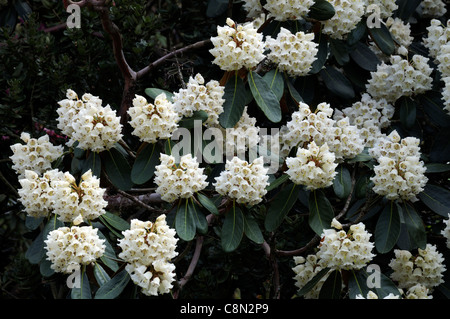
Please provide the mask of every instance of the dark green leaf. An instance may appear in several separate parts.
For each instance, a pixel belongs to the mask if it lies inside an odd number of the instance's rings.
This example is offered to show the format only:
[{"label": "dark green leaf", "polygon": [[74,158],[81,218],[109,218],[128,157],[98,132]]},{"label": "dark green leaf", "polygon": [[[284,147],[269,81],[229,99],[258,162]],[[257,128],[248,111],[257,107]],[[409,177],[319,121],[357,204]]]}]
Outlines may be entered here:
[{"label": "dark green leaf", "polygon": [[339,270],[335,270],[330,273],[325,281],[322,286],[319,295],[319,299],[340,299],[341,297],[342,285],[342,280],[341,271]]},{"label": "dark green leaf", "polygon": [[40,272],[43,277],[48,277],[52,276],[55,272],[51,267],[52,263],[51,261],[45,258],[43,258],[40,263],[39,268],[40,266]]},{"label": "dark green leaf", "polygon": [[349,170],[344,166],[342,165],[338,165],[340,166],[336,169],[337,173],[337,174],[334,179],[333,184],[333,188],[336,195],[337,196],[341,199],[347,198],[350,194],[352,185],[352,181]]},{"label": "dark green leaf", "polygon": [[133,183],[138,184],[143,184],[148,181],[153,177],[156,165],[159,164],[159,159],[161,151],[158,143],[150,144],[145,144],[142,148],[137,155],[134,163],[131,170],[131,179]]},{"label": "dark green leaf", "polygon": [[44,217],[37,218],[27,215],[25,219],[25,226],[30,230],[34,230],[38,228],[44,219]]},{"label": "dark green leaf", "polygon": [[126,221],[120,217],[114,214],[107,211],[106,210],[105,214],[101,215],[100,218],[101,219],[116,229],[120,231],[124,231],[129,229],[130,228],[130,224]]},{"label": "dark green leaf", "polygon": [[94,268],[93,272],[97,282],[100,285],[98,286],[102,286],[107,283],[111,279],[107,272],[104,269],[99,263],[95,262],[94,264]]},{"label": "dark green leaf", "polygon": [[75,287],[71,289],[71,299],[92,299],[92,295],[88,277],[87,276],[85,269],[83,268],[81,272],[80,281],[80,287],[78,288]]},{"label": "dark green leaf", "polygon": [[350,60],[349,50],[345,41],[337,39],[330,38],[329,43],[330,41],[330,49],[332,54],[335,58],[338,64],[342,66],[343,65],[347,64]]},{"label": "dark green leaf", "polygon": [[319,72],[327,88],[333,93],[345,99],[351,99],[355,97],[355,93],[351,83],[342,73],[336,70],[331,64],[324,69]]},{"label": "dark green leaf", "polygon": [[335,10],[332,4],[327,1],[323,0],[315,0],[315,3],[310,7],[309,12],[309,17],[316,20],[323,21],[331,19],[335,14]]},{"label": "dark green leaf", "polygon": [[314,288],[324,276],[328,274],[330,270],[330,268],[325,268],[321,270],[308,282],[308,283],[297,292],[297,295],[300,297],[304,296],[306,294]]},{"label": "dark green leaf", "polygon": [[189,208],[194,217],[196,225],[196,230],[201,234],[206,234],[208,230],[208,223],[205,216],[198,205],[197,205],[191,197],[190,200],[189,204]]},{"label": "dark green leaf", "polygon": [[409,236],[409,240],[412,246],[409,250],[418,248],[425,249],[427,244],[426,231],[422,220],[415,208],[411,203],[403,203],[402,208],[403,217],[406,225],[407,232]]},{"label": "dark green leaf", "polygon": [[270,191],[278,187],[288,180],[289,180],[289,175],[285,174],[282,175],[270,183],[266,188],[267,191]]},{"label": "dark green leaf", "polygon": [[286,77],[286,83],[289,93],[292,98],[297,104],[304,101],[303,100],[303,99],[299,92],[296,90],[293,84],[290,80],[290,79]]},{"label": "dark green leaf", "polygon": [[243,214],[241,210],[238,206],[233,205],[232,209],[227,212],[225,216],[221,231],[221,246],[225,252],[231,252],[235,250],[239,245],[242,239],[244,232],[244,218]]},{"label": "dark green leaf", "polygon": [[448,142],[450,139],[450,129],[443,129],[433,136],[433,144],[429,153],[429,157],[430,161],[440,163],[445,163],[450,161],[450,143]]},{"label": "dark green leaf", "polygon": [[363,69],[369,71],[376,71],[378,65],[380,61],[374,52],[366,45],[361,42],[357,42],[353,51],[350,52],[350,56],[356,63],[359,66]]},{"label": "dark green leaf", "polygon": [[394,53],[395,49],[395,44],[393,39],[389,31],[386,26],[382,23],[381,23],[379,28],[370,28],[368,29],[372,39],[373,39],[375,43],[381,51],[387,55],[391,55]]},{"label": "dark green leaf", "polygon": [[97,233],[100,239],[104,240],[105,250],[104,254],[100,258],[104,265],[108,267],[113,271],[117,271],[119,267],[116,261],[117,258],[114,249],[107,238],[105,236],[99,229]]},{"label": "dark green leaf", "polygon": [[178,205],[178,208],[176,213],[175,222],[175,228],[178,236],[182,239],[186,241],[190,241],[195,237],[197,224],[195,218],[195,213],[192,209],[189,203],[189,199],[181,199]]},{"label": "dark green leaf", "polygon": [[219,212],[216,206],[213,201],[206,196],[200,193],[197,193],[197,197],[199,201],[205,209],[206,209],[211,213],[217,216],[219,215]]},{"label": "dark green leaf", "polygon": [[284,80],[282,74],[277,70],[279,69],[274,69],[265,74],[262,78],[266,83],[275,95],[279,101],[282,97],[284,93]]},{"label": "dark green leaf", "polygon": [[262,233],[258,224],[254,218],[249,214],[245,214],[247,215],[244,215],[244,232],[247,237],[251,240],[257,244],[263,244],[264,240]]},{"label": "dark green leaf", "polygon": [[351,46],[352,46],[361,40],[365,34],[367,30],[367,23],[366,19],[362,19],[357,25],[347,36],[347,43]]},{"label": "dark green leaf", "polygon": [[308,201],[309,205],[309,224],[312,230],[318,235],[322,235],[324,229],[330,229],[332,220],[334,217],[334,210],[326,196],[321,190],[315,190],[310,192]]},{"label": "dark green leaf", "polygon": [[108,281],[99,288],[95,294],[95,299],[114,299],[120,295],[127,285],[130,280],[130,277],[127,271],[124,269],[118,273]]},{"label": "dark green leaf", "polygon": [[228,7],[228,0],[209,0],[206,12],[207,17],[212,18],[218,17],[219,16],[226,12],[226,11]]},{"label": "dark green leaf", "polygon": [[400,18],[401,19],[405,22],[409,22],[409,19],[411,16],[415,11],[422,1],[420,0],[397,0],[396,3],[398,6],[397,10],[395,12],[395,16]]},{"label": "dark green leaf", "polygon": [[362,269],[358,270],[351,270],[349,273],[348,288],[349,286],[349,298],[351,299],[355,299],[357,295],[361,295],[365,298],[370,290],[367,286],[367,273]]},{"label": "dark green leaf", "polygon": [[424,191],[419,194],[418,197],[426,206],[436,213],[442,216],[447,218],[450,211],[450,191],[446,189],[436,185],[428,184],[424,187]]},{"label": "dark green leaf", "polygon": [[295,203],[298,197],[301,188],[293,183],[289,183],[278,193],[270,206],[267,213],[265,221],[265,226],[266,230],[271,232],[275,230],[280,226],[283,221],[285,217],[289,212]]},{"label": "dark green leaf", "polygon": [[20,17],[24,20],[27,20],[29,16],[32,12],[32,10],[31,8],[26,1],[22,0],[17,0],[13,2],[14,4],[14,6],[19,17]]},{"label": "dark green leaf", "polygon": [[425,95],[420,95],[420,103],[424,112],[425,112],[428,117],[432,120],[435,125],[442,127],[450,127],[450,116],[444,108],[444,103],[441,94],[433,94],[430,92]]},{"label": "dark green leaf", "polygon": [[316,74],[321,71],[327,59],[328,55],[328,41],[325,35],[321,33],[319,33],[317,38],[316,36],[315,42],[319,44],[318,48],[318,52],[317,52],[315,61],[313,62],[311,70],[308,72],[311,74]]},{"label": "dark green leaf", "polygon": [[416,101],[408,97],[402,97],[399,102],[400,104],[400,118],[402,125],[405,129],[409,129],[414,125],[416,121],[417,105]]},{"label": "dark green leaf", "polygon": [[129,190],[133,185],[131,178],[131,167],[121,152],[114,148],[111,148],[110,150],[102,152],[102,162],[104,166],[106,173],[113,184],[118,188],[125,191]]},{"label": "dark green leaf", "polygon": [[91,170],[92,174],[98,178],[100,178],[101,172],[101,158],[99,154],[91,151],[88,156],[86,160],[84,160],[82,168],[82,174],[88,171],[89,170]]},{"label": "dark green leaf", "polygon": [[193,128],[194,128],[196,121],[201,121],[201,123],[205,122],[208,118],[208,113],[207,113],[204,111],[194,111],[192,116],[190,117],[183,117],[178,123],[179,127],[183,127],[188,129]]},{"label": "dark green leaf", "polygon": [[449,164],[433,163],[429,163],[425,165],[426,169],[426,173],[441,173],[450,171],[450,166]]},{"label": "dark green leaf", "polygon": [[173,93],[157,88],[146,88],[144,92],[150,97],[154,100],[157,96],[163,93],[166,95],[167,100],[171,101],[172,102],[173,97]]},{"label": "dark green leaf", "polygon": [[223,106],[223,112],[219,116],[219,122],[223,128],[231,128],[235,126],[242,116],[244,109],[246,105],[247,98],[247,94],[244,83],[240,77],[236,73],[234,77],[229,80],[225,85],[224,94],[223,98],[225,99]]},{"label": "dark green leaf", "polygon": [[281,110],[279,101],[276,96],[261,76],[259,76],[256,72],[252,71],[248,73],[248,82],[253,96],[256,102],[259,107],[264,113],[269,120],[276,123],[281,121]]},{"label": "dark green leaf", "polygon": [[375,232],[375,246],[378,252],[383,254],[389,252],[396,244],[400,234],[401,225],[400,220],[399,207],[394,201],[390,201],[385,207],[379,217],[376,225]]}]

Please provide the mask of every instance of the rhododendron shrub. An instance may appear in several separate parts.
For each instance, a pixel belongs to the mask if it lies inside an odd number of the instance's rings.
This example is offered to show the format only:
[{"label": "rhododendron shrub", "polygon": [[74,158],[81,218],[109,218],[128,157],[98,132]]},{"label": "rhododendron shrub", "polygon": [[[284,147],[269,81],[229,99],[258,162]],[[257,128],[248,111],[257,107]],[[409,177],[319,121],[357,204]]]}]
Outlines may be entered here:
[{"label": "rhododendron shrub", "polygon": [[[303,1],[229,1],[233,10],[222,10],[217,1],[208,1],[208,16],[217,20],[210,30],[211,37],[168,53],[137,72],[132,70],[117,32],[127,32],[110,26],[114,17],[108,14],[109,2],[85,0],[81,10],[99,12],[106,32],[112,35],[115,56],[125,81],[123,99],[115,104],[103,103],[107,96],[96,96],[94,85],[91,92],[78,92],[72,87],[54,100],[57,132],[67,138],[63,143],[52,143],[47,135],[37,136],[25,131],[10,147],[9,164],[17,176],[15,197],[21,206],[26,225],[35,232],[26,254],[28,261],[38,265],[43,278],[78,275],[84,282],[80,287],[67,286],[70,298],[176,298],[219,295],[219,283],[235,281],[224,290],[227,296],[309,299],[323,298],[372,299],[427,299],[449,297],[448,267],[450,255],[450,133],[450,21],[442,1],[313,0]],[[191,70],[177,68],[178,85],[144,87],[136,85],[155,68],[165,69],[168,59],[176,59],[190,50],[203,51]]]}]

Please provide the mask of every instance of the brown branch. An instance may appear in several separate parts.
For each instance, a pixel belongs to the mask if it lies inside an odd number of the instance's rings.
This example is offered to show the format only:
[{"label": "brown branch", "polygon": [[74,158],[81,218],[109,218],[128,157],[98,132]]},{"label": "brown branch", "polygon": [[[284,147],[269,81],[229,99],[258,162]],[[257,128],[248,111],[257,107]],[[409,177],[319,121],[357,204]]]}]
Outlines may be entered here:
[{"label": "brown branch", "polygon": [[149,211],[159,211],[159,209],[154,208],[151,206],[145,203],[136,197],[125,192],[119,189],[117,189],[117,192],[124,197],[128,198],[130,200],[136,204],[144,208]]},{"label": "brown branch", "polygon": [[212,41],[209,39],[201,41],[195,43],[179,49],[171,52],[151,63],[147,66],[143,68],[136,73],[136,78],[139,79],[150,72],[155,68],[159,66],[164,63],[167,59],[171,58],[177,55],[193,49],[197,49],[202,47],[210,43]]},{"label": "brown branch", "polygon": [[280,299],[280,277],[279,272],[278,263],[276,259],[276,256],[272,254],[272,252],[271,248],[268,243],[265,240],[261,246],[262,247],[264,251],[266,256],[269,260],[273,270],[273,279],[274,295],[274,299]]},{"label": "brown branch", "polygon": [[278,256],[294,256],[299,255],[310,249],[318,244],[320,240],[320,236],[316,235],[306,244],[306,245],[302,247],[295,250],[287,251],[280,250],[276,250],[275,253]]}]

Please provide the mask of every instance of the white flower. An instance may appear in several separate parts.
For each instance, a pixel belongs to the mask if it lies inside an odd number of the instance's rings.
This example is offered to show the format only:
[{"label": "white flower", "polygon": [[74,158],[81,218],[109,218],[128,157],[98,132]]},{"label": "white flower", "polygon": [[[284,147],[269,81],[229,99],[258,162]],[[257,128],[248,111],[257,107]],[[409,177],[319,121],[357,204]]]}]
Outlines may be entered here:
[{"label": "white flower", "polygon": [[219,116],[223,111],[223,103],[226,101],[223,99],[224,91],[224,87],[220,85],[218,81],[212,80],[204,85],[204,79],[201,74],[197,74],[194,78],[190,77],[185,89],[180,89],[178,92],[174,93],[173,102],[175,111],[181,116],[191,117],[194,111],[204,111],[208,114],[208,118],[205,122],[205,126],[215,125],[219,124],[218,120]]},{"label": "white flower", "polygon": [[[391,17],[394,11],[398,9],[398,5],[396,4],[396,0],[366,0],[366,4],[368,9],[370,6],[377,6],[377,7],[379,11],[380,15],[379,17],[382,19],[386,19]],[[374,11],[367,10],[365,16],[370,16]]]},{"label": "white flower", "polygon": [[444,222],[445,226],[441,233],[446,239],[446,244],[449,249],[450,247],[450,212],[448,216],[449,218],[445,221]]},{"label": "white flower", "polygon": [[423,16],[426,17],[440,17],[444,16],[447,11],[445,2],[442,0],[424,0],[420,3],[419,7],[422,11]]},{"label": "white flower", "polygon": [[122,251],[118,256],[127,262],[126,269],[134,283],[142,288],[143,294],[151,296],[161,294],[168,293],[173,286],[173,282],[175,279],[175,267],[170,260],[177,256],[176,247],[178,239],[175,236],[175,230],[169,227],[166,222],[166,215],[159,215],[154,223],[149,221],[143,221],[136,219],[131,220],[130,229],[122,232],[124,237],[118,240],[118,245]]},{"label": "white flower", "polygon": [[232,160],[227,160],[224,171],[221,172],[219,176],[215,178],[216,181],[213,185],[218,193],[229,198],[236,200],[236,202],[252,206],[257,204],[262,201],[262,197],[267,193],[266,187],[269,185],[268,180],[269,176],[267,174],[268,169],[264,167],[264,161],[262,156],[256,159],[250,164],[246,161],[242,160],[237,157],[233,157]]},{"label": "white flower", "polygon": [[363,223],[359,223],[351,226],[348,232],[341,230],[337,231],[334,229],[325,229],[320,237],[322,237],[317,256],[321,261],[322,267],[329,267],[333,269],[342,269],[349,270],[354,269],[356,270],[365,267],[373,258],[375,256],[372,252],[374,245],[370,240],[371,234],[367,232]]},{"label": "white flower", "polygon": [[54,213],[58,215],[58,219],[64,222],[71,222],[76,226],[84,221],[93,220],[104,214],[107,203],[103,198],[105,189],[100,188],[100,181],[98,177],[93,176],[91,170],[89,170],[81,176],[81,180],[78,186],[75,179],[69,172],[66,172],[56,180],[52,180],[51,184],[54,192]]},{"label": "white flower", "polygon": [[377,71],[371,73],[371,77],[366,85],[367,91],[374,99],[384,99],[389,102],[393,103],[403,96],[409,96],[421,94],[431,89],[433,80],[430,76],[433,70],[428,64],[428,58],[416,54],[413,57],[411,63],[407,60],[397,55],[392,55],[390,59],[390,65],[383,62],[377,66]]},{"label": "white flower", "polygon": [[450,116],[450,76],[448,76],[442,79],[445,85],[442,92],[442,99],[444,102],[444,111],[445,109]]},{"label": "white flower", "polygon": [[[379,299],[378,295],[373,292],[374,291],[369,291],[366,297],[364,297],[360,294],[356,295],[355,298],[356,299]],[[389,293],[388,295],[383,298],[384,299],[401,299],[400,296],[401,295],[394,295],[393,293]]]},{"label": "white flower", "polygon": [[275,40],[269,36],[266,39],[266,47],[271,51],[268,55],[268,59],[277,64],[279,70],[285,71],[292,76],[302,76],[308,74],[312,67],[313,62],[316,60],[316,55],[318,51],[318,44],[313,41],[314,37],[314,33],[310,33],[298,32],[293,34],[288,30],[282,27]]},{"label": "white flower", "polygon": [[47,260],[51,261],[51,268],[57,272],[70,274],[75,269],[80,269],[80,265],[89,265],[102,256],[106,247],[104,244],[105,240],[98,237],[97,233],[98,229],[91,226],[85,226],[81,227],[75,226],[70,227],[61,227],[50,232],[44,242],[47,256]]},{"label": "white flower", "polygon": [[409,288],[405,294],[405,299],[433,299],[433,298],[430,294],[429,296],[430,290],[430,289],[426,287],[421,284],[417,284]]},{"label": "white flower", "polygon": [[438,70],[442,73],[442,77],[446,77],[450,76],[450,43],[447,43],[441,47],[437,56],[436,61],[438,64]]},{"label": "white flower", "polygon": [[41,178],[36,172],[27,170],[25,171],[24,178],[19,180],[21,187],[18,191],[20,197],[19,201],[23,204],[28,215],[36,218],[43,217],[47,217],[53,210],[54,201],[56,200],[51,182],[61,178],[63,173],[55,169],[45,172]]},{"label": "white flower", "polygon": [[207,176],[203,174],[204,168],[200,168],[195,156],[193,159],[191,154],[187,154],[181,157],[179,164],[175,163],[175,157],[161,153],[160,157],[161,163],[156,168],[154,181],[158,186],[156,191],[164,201],[172,202],[179,198],[190,198],[195,193],[203,189],[207,186]]},{"label": "white flower", "polygon": [[432,58],[436,59],[439,53],[441,47],[447,44],[450,40],[450,29],[449,27],[450,23],[449,19],[446,26],[442,25],[441,21],[436,19],[432,19],[429,26],[427,28],[428,34],[427,32],[427,37],[422,40],[425,47],[429,50],[429,54]]},{"label": "white flower", "polygon": [[116,111],[111,109],[112,108],[108,105],[104,107],[93,103],[87,102],[73,118],[72,125],[73,132],[71,136],[71,144],[78,140],[78,147],[85,150],[90,150],[94,152],[100,152],[111,149],[122,137],[122,125],[120,122],[120,117],[116,116]]},{"label": "white flower", "polygon": [[330,19],[322,22],[323,26],[322,32],[328,35],[332,38],[337,39],[346,39],[347,34],[354,29],[361,20],[364,14],[365,6],[365,0],[328,0],[333,6],[336,12],[334,16]]},{"label": "white flower", "polygon": [[[295,274],[294,278],[295,282],[295,286],[300,290],[316,275],[327,266],[323,266],[321,262],[316,255],[309,255],[305,258],[299,255],[294,257],[295,266],[293,270]],[[318,299],[320,291],[324,283],[332,271],[331,269],[326,275],[322,277],[318,283],[307,293],[304,296],[305,299]]]},{"label": "white flower", "polygon": [[247,17],[252,18],[258,18],[263,12],[263,8],[261,4],[260,0],[244,0],[243,8],[247,11]]},{"label": "white flower", "polygon": [[210,38],[214,47],[210,52],[214,57],[213,63],[218,65],[222,70],[229,71],[239,70],[243,68],[251,69],[259,64],[265,57],[263,53],[264,49],[263,35],[257,32],[257,29],[250,23],[239,25],[229,18],[227,18],[227,26],[218,26],[217,29],[218,36]]},{"label": "white flower", "polygon": [[423,191],[428,179],[425,175],[426,168],[420,158],[419,139],[412,137],[408,137],[401,139],[397,132],[393,131],[390,135],[385,138],[380,138],[374,147],[369,150],[369,153],[377,160],[378,164],[374,166],[375,176],[370,178],[374,183],[373,191],[378,194],[385,196],[390,200],[400,199],[408,201],[417,201],[416,195]]},{"label": "white flower", "polygon": [[291,1],[293,0],[267,0],[264,7],[269,13],[268,18],[273,17],[276,21],[298,20],[306,16],[309,12],[310,7],[314,4],[314,0]]},{"label": "white flower", "polygon": [[296,157],[288,157],[286,160],[286,164],[288,168],[286,172],[291,180],[296,184],[305,186],[309,190],[313,190],[321,188],[325,188],[332,185],[334,178],[337,173],[335,170],[337,166],[334,153],[330,152],[327,144],[325,143],[319,148],[314,141],[308,144],[307,148],[298,148]]},{"label": "white flower", "polygon": [[408,250],[394,250],[395,258],[392,259],[389,264],[393,271],[390,276],[392,280],[398,282],[398,287],[408,289],[418,284],[420,284],[426,288],[431,289],[444,282],[443,275],[446,269],[443,256],[437,250],[435,245],[427,244],[425,249],[418,248],[418,254],[414,256]]},{"label": "white flower", "polygon": [[30,134],[23,132],[20,137],[25,144],[19,143],[10,146],[13,154],[10,158],[13,163],[12,167],[18,175],[19,179],[23,178],[26,170],[30,170],[35,172],[39,175],[48,170],[51,169],[51,164],[57,159],[62,156],[64,150],[62,146],[54,146],[49,140],[49,135],[44,135],[38,138],[31,138]]},{"label": "white flower", "polygon": [[154,143],[159,139],[167,139],[171,137],[173,133],[177,128],[180,117],[176,111],[173,104],[169,101],[164,93],[160,93],[155,99],[154,104],[148,102],[143,96],[135,95],[133,102],[133,106],[129,108],[128,113],[131,117],[130,124],[134,129],[132,134],[138,137],[141,141],[149,143]]}]

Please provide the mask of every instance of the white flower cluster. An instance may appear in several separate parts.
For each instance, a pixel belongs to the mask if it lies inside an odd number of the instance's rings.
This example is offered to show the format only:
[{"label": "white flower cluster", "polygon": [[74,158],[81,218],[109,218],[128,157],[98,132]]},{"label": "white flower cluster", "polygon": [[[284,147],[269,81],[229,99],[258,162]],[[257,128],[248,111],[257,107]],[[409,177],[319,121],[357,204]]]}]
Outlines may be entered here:
[{"label": "white flower cluster", "polygon": [[382,132],[383,129],[388,127],[395,111],[395,107],[384,99],[376,100],[366,93],[363,93],[360,101],[353,103],[351,107],[344,108],[342,111],[336,110],[333,118],[337,121],[347,116],[351,125],[355,125],[359,130],[359,134],[364,140],[364,145],[367,147],[373,147],[378,138],[385,136]]},{"label": "white flower cluster", "polygon": [[314,33],[310,33],[298,32],[294,34],[285,28],[281,27],[280,31],[275,39],[269,36],[266,37],[266,48],[270,50],[267,56],[269,60],[277,64],[279,70],[284,71],[292,76],[302,76],[308,74],[312,67],[313,62],[316,60],[316,55],[318,51],[318,44],[313,41],[314,37]]},{"label": "white flower cluster", "polygon": [[174,105],[169,101],[164,93],[160,93],[155,99],[154,104],[148,102],[145,97],[138,95],[137,94],[133,100],[133,106],[129,108],[128,113],[130,116],[130,124],[134,129],[132,134],[138,137],[141,141],[149,143],[154,143],[159,139],[167,139],[171,137],[173,132],[177,129],[180,118],[179,114],[175,110]]},{"label": "white flower cluster", "polygon": [[322,22],[323,26],[323,33],[328,35],[332,38],[337,39],[345,39],[348,33],[353,30],[356,26],[361,20],[364,15],[365,11],[365,0],[328,0],[333,6],[336,12],[334,16],[330,19]]},{"label": "white flower cluster", "polygon": [[61,227],[50,232],[49,233],[46,240],[44,241],[47,252],[47,260],[51,261],[51,268],[57,272],[69,274],[73,272],[76,269],[80,269],[80,265],[88,265],[95,262],[96,259],[101,257],[105,251],[104,239],[100,239],[97,233],[98,229],[91,226],[74,226],[70,227]]},{"label": "white flower cluster", "polygon": [[257,30],[252,23],[243,24],[237,25],[234,21],[227,17],[226,26],[218,26],[217,29],[218,36],[210,38],[214,47],[210,52],[214,57],[213,63],[218,65],[222,70],[229,71],[235,71],[244,68],[251,69],[259,64],[264,59],[265,55],[263,54],[264,48],[263,34],[257,32]]},{"label": "white flower cluster", "polygon": [[443,45],[440,50],[436,60],[438,64],[438,69],[441,73],[442,77],[446,77],[450,76],[450,42],[447,42],[447,44]]},{"label": "white flower cluster", "polygon": [[445,226],[441,233],[446,239],[446,244],[449,249],[450,247],[450,214],[449,212],[448,219],[444,221]]},{"label": "white flower cluster", "polygon": [[444,102],[444,108],[450,116],[450,76],[449,76],[442,79],[444,82],[444,86],[442,94],[442,98]]},{"label": "white flower cluster", "polygon": [[161,195],[162,199],[167,202],[172,202],[179,198],[190,198],[194,193],[204,189],[207,185],[207,176],[203,174],[204,168],[199,168],[199,164],[194,156],[193,159],[191,154],[187,154],[181,157],[179,165],[175,161],[175,157],[165,154],[160,154],[160,165],[156,166],[155,177],[154,182],[158,185],[156,192]]},{"label": "white flower cluster", "polygon": [[322,265],[334,269],[343,269],[345,270],[360,269],[367,265],[367,263],[371,261],[375,255],[372,252],[374,245],[370,240],[371,234],[365,229],[365,225],[362,223],[355,224],[351,226],[348,232],[341,229],[342,225],[334,219],[332,225],[335,229],[325,229],[321,237],[322,237],[317,256],[321,261]]},{"label": "white flower cluster", "polygon": [[266,5],[265,3],[264,8],[269,12],[268,17],[273,17],[276,21],[298,20],[306,16],[309,12],[310,7],[314,4],[314,0],[304,0],[300,1],[286,0],[267,0]]},{"label": "white flower cluster", "polygon": [[433,80],[430,76],[433,70],[428,64],[428,58],[416,54],[413,57],[411,63],[407,60],[397,55],[390,56],[390,64],[383,62],[377,66],[377,71],[371,73],[371,77],[366,85],[367,91],[372,97],[378,100],[385,99],[389,102],[393,103],[403,96],[410,96],[423,93],[431,89]]},{"label": "white flower cluster", "polygon": [[170,260],[178,255],[176,251],[176,245],[178,240],[175,236],[175,230],[170,228],[166,222],[166,217],[164,214],[157,217],[156,222],[142,221],[135,219],[131,220],[130,229],[122,232],[124,237],[118,240],[118,245],[122,251],[118,256],[127,262],[126,269],[134,283],[142,288],[142,292],[146,295],[151,296],[168,293],[173,286],[173,282],[175,278],[175,266]]},{"label": "white flower cluster", "polygon": [[23,178],[19,180],[21,187],[18,191],[20,197],[19,199],[28,215],[35,218],[46,217],[53,211],[54,199],[55,201],[54,190],[51,185],[51,182],[60,176],[58,170],[53,170],[45,172],[41,178],[35,171],[26,170]]},{"label": "white flower cluster", "polygon": [[[301,256],[295,256],[293,259],[296,267],[292,268],[295,274],[294,278],[295,282],[295,286],[300,290],[316,275],[323,269],[327,266],[323,266],[319,260],[316,255],[312,254],[307,256],[306,258]],[[307,293],[304,296],[305,299],[318,299],[320,291],[329,274],[333,271],[331,269],[328,274],[322,277],[318,283]]]},{"label": "white flower cluster", "polygon": [[225,135],[224,148],[226,156],[231,156],[244,154],[246,150],[251,149],[257,146],[260,140],[259,131],[260,133],[260,127],[256,126],[256,118],[250,117],[247,111],[247,106],[245,106],[243,113],[240,119],[233,128],[221,129],[222,133]]},{"label": "white flower cluster", "polygon": [[252,18],[258,18],[263,12],[263,8],[261,4],[260,0],[244,0],[243,8],[245,9],[247,13],[247,17]]},{"label": "white flower cluster", "polygon": [[191,117],[194,111],[204,111],[208,114],[208,118],[205,123],[206,126],[215,125],[219,124],[218,120],[219,116],[223,111],[223,104],[225,101],[223,98],[225,88],[220,85],[218,81],[212,80],[204,85],[205,81],[201,74],[197,74],[194,78],[190,77],[185,89],[181,89],[177,92],[174,93],[173,100],[175,111],[181,116]]},{"label": "white flower cluster", "polygon": [[337,162],[339,162],[346,158],[352,158],[361,153],[364,148],[364,140],[361,138],[359,130],[356,126],[350,124],[348,119],[342,118],[336,121],[332,117],[334,111],[328,103],[320,103],[313,113],[307,104],[300,102],[298,111],[294,112],[291,119],[287,124],[282,137],[283,146],[281,151],[284,156],[294,147],[304,147],[313,140],[317,146],[321,146],[327,142],[330,151],[334,153]]},{"label": "white flower cluster", "polygon": [[423,38],[423,43],[425,47],[429,50],[429,54],[432,58],[436,59],[438,57],[440,49],[447,44],[450,40],[450,20],[447,21],[447,25],[443,26],[440,20],[433,19],[430,21],[430,25],[426,28],[428,32],[427,37]]},{"label": "white flower cluster", "polygon": [[13,153],[10,157],[13,163],[12,167],[18,175],[19,179],[24,177],[25,171],[28,170],[34,171],[40,174],[51,168],[51,164],[63,154],[63,146],[54,146],[49,140],[49,135],[44,135],[38,138],[31,138],[30,133],[23,132],[20,137],[22,141],[27,144],[17,143],[10,146]]},{"label": "white flower cluster", "polygon": [[[368,9],[370,6],[377,6],[378,9],[380,14],[380,18],[382,19],[386,19],[391,17],[394,11],[398,9],[398,6],[395,0],[366,0],[366,4]],[[371,15],[373,11],[367,10],[366,15],[366,16],[370,16]]]},{"label": "white flower cluster", "polygon": [[90,150],[94,152],[101,152],[109,149],[122,138],[120,117],[116,116],[116,111],[111,109],[110,105],[102,106],[102,100],[89,94],[83,94],[82,100],[78,100],[77,94],[72,90],[68,90],[67,99],[57,102],[60,106],[57,110],[58,116],[58,128],[61,129],[62,133],[68,135],[70,139],[67,145],[71,146],[76,140],[78,143],[78,147],[85,150]]},{"label": "white flower cluster", "polygon": [[106,190],[100,187],[100,179],[93,175],[91,169],[81,176],[81,182],[77,185],[76,180],[69,172],[61,173],[57,178],[52,180],[51,185],[53,187],[54,199],[53,209],[55,214],[58,215],[58,219],[64,222],[70,222],[77,225],[84,221],[93,220],[104,214],[107,202],[102,198]]},{"label": "white flower cluster", "polygon": [[435,245],[427,244],[425,249],[418,248],[418,254],[414,256],[412,253],[406,250],[394,250],[395,257],[390,261],[389,265],[392,269],[391,279],[397,282],[400,288],[408,289],[419,283],[430,290],[443,282],[443,274],[446,269],[443,256],[442,254],[438,252]]},{"label": "white flower cluster", "polygon": [[288,157],[286,160],[286,164],[289,169],[285,172],[296,185],[305,185],[307,190],[313,190],[321,188],[325,188],[332,185],[337,172],[335,170],[338,164],[335,161],[335,157],[334,153],[330,152],[327,144],[326,143],[319,147],[314,141],[308,144],[307,148],[298,148],[296,157]]},{"label": "white flower cluster", "polygon": [[433,299],[432,295],[429,295],[430,291],[430,289],[421,284],[416,284],[408,289],[405,294],[404,299]]},{"label": "white flower cluster", "polygon": [[385,138],[380,138],[375,146],[369,150],[370,155],[376,159],[378,164],[374,166],[374,170],[375,176],[370,177],[374,184],[373,191],[391,200],[399,199],[409,201],[417,201],[416,195],[423,191],[428,179],[425,175],[426,168],[420,158],[421,155],[419,146],[420,140],[414,137],[408,137],[401,139],[397,132],[394,131]]},{"label": "white flower cluster", "polygon": [[225,170],[221,172],[219,176],[215,178],[216,181],[213,185],[218,193],[224,196],[227,196],[239,203],[251,206],[255,205],[262,201],[262,197],[267,193],[266,187],[269,185],[268,180],[269,176],[267,174],[268,169],[263,166],[264,162],[263,157],[256,158],[250,165],[247,161],[242,160],[237,157],[233,157],[231,160],[227,160],[225,166]]},{"label": "white flower cluster", "polygon": [[439,17],[444,16],[447,11],[445,2],[442,0],[424,0],[420,3],[419,7],[422,11],[422,15],[426,17]]}]

